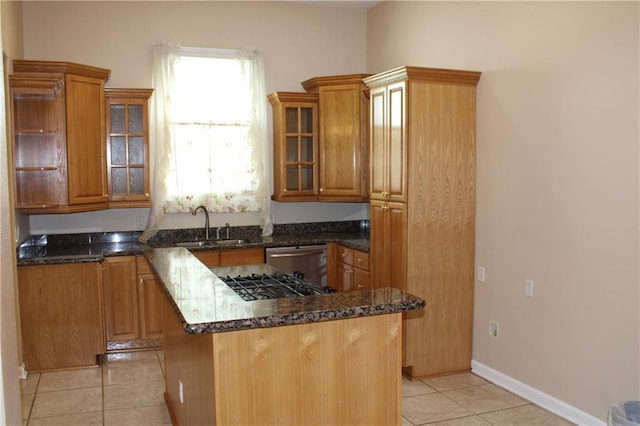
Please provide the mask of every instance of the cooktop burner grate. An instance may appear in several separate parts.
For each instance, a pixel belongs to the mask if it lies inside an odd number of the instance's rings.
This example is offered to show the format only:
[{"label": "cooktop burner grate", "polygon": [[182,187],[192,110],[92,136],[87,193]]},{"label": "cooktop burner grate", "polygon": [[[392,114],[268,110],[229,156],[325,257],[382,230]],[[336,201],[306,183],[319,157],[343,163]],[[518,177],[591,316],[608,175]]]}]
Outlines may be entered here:
[{"label": "cooktop burner grate", "polygon": [[253,274],[249,276],[226,277],[221,279],[242,298],[246,301],[250,301],[270,299],[318,295],[323,294],[322,290],[303,280],[287,274],[279,273],[267,275]]}]

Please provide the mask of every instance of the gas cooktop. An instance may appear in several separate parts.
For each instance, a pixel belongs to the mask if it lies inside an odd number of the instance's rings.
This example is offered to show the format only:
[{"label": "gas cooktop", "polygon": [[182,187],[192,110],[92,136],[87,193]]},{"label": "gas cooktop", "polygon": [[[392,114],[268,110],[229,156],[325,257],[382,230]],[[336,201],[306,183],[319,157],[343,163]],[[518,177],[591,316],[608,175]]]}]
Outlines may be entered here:
[{"label": "gas cooktop", "polygon": [[246,301],[306,296],[319,295],[324,293],[325,291],[293,275],[282,273],[275,273],[271,274],[252,274],[247,276],[225,277],[218,277]]}]

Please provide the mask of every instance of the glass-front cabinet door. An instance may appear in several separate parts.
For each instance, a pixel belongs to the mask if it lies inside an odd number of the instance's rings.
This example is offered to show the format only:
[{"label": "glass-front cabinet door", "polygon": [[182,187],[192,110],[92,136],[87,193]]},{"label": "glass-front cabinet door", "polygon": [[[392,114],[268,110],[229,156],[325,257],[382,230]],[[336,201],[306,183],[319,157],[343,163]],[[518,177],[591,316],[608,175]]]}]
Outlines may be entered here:
[{"label": "glass-front cabinet door", "polygon": [[152,93],[151,89],[105,89],[107,124],[107,165],[109,200],[110,207],[147,207],[151,205],[148,163],[148,100]]},{"label": "glass-front cabinet door", "polygon": [[277,92],[268,96],[273,108],[274,132],[274,193],[272,198],[277,201],[309,201],[317,199],[318,192],[317,177],[317,138],[318,134],[317,113],[317,95],[313,94],[288,92]]},{"label": "glass-front cabinet door", "polygon": [[47,75],[40,74],[36,75],[11,75],[10,83],[13,141],[12,139],[16,208],[25,213],[35,213],[53,211],[66,203],[67,196],[66,173],[66,159],[63,80],[61,75],[55,74]]}]

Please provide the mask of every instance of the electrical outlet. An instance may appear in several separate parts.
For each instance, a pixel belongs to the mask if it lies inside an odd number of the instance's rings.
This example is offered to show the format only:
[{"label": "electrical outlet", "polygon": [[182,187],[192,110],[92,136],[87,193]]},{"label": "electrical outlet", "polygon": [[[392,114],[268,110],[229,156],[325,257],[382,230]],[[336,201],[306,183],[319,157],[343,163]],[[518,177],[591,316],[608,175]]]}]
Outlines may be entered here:
[{"label": "electrical outlet", "polygon": [[498,339],[499,337],[499,325],[497,321],[493,320],[491,320],[489,324],[489,333],[490,337],[494,339]]},{"label": "electrical outlet", "polygon": [[533,288],[534,284],[533,280],[527,279],[525,282],[525,296],[529,297],[533,297]]},{"label": "electrical outlet", "polygon": [[485,269],[483,266],[479,266],[477,272],[477,280],[482,283],[485,282]]},{"label": "electrical outlet", "polygon": [[179,381],[179,399],[181,404],[185,403],[184,402],[184,396],[183,383],[180,379]]}]

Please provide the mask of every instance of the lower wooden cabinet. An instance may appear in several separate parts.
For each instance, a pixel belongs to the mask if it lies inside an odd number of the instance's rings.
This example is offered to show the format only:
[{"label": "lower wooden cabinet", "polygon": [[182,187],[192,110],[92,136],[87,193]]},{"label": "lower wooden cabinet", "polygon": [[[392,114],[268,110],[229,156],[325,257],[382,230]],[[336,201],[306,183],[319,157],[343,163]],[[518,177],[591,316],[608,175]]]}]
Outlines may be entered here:
[{"label": "lower wooden cabinet", "polygon": [[345,291],[365,289],[371,287],[370,283],[369,264],[369,253],[354,249],[341,245],[337,245],[336,249],[337,267],[337,285],[339,291]]},{"label": "lower wooden cabinet", "polygon": [[264,263],[264,248],[241,248],[243,249],[219,250],[207,250],[193,251],[192,254],[208,267],[225,266],[239,265],[258,264]]},{"label": "lower wooden cabinet", "polygon": [[32,372],[76,368],[97,365],[97,355],[105,353],[105,338],[103,329],[102,279],[100,262],[72,263],[48,265],[26,265],[17,267],[20,314],[24,363],[27,371]]},{"label": "lower wooden cabinet", "polygon": [[105,258],[103,265],[104,300],[105,312],[105,323],[107,346],[107,351],[157,347],[161,347],[162,329],[161,304],[163,295],[148,264],[143,256],[119,256]]}]

